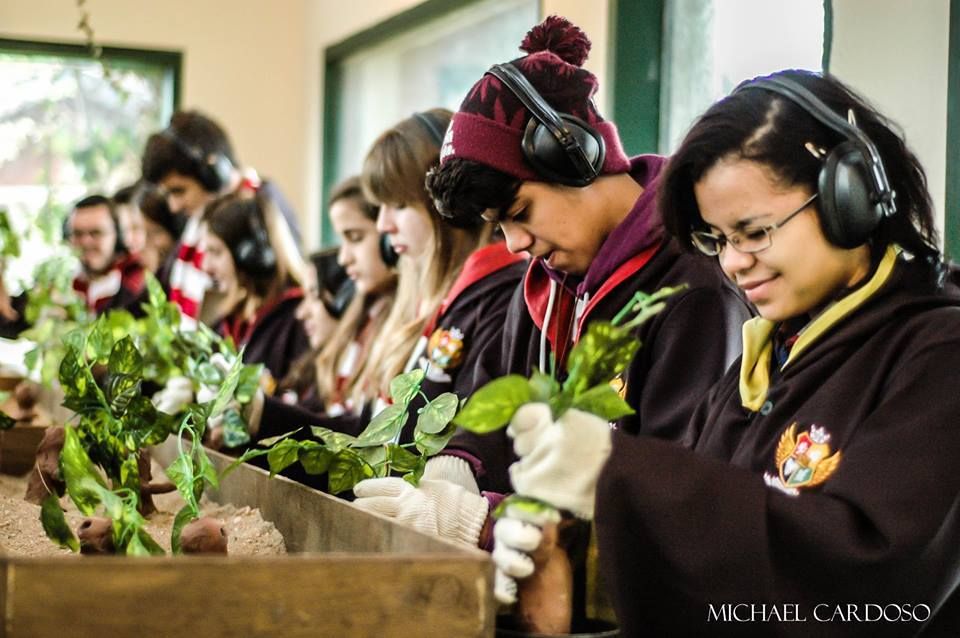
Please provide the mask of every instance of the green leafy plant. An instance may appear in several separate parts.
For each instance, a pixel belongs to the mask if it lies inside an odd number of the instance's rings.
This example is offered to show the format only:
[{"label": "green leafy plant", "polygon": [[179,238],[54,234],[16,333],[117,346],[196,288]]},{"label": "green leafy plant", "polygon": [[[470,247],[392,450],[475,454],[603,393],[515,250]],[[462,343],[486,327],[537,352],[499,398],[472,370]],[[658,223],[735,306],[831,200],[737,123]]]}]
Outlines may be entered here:
[{"label": "green leafy plant", "polygon": [[[451,422],[460,404],[454,393],[444,393],[430,400],[420,390],[426,372],[418,369],[397,376],[390,383],[391,404],[375,416],[360,435],[353,436],[321,427],[311,427],[311,432],[318,440],[299,441],[289,438],[294,432],[260,441],[260,445],[270,449],[252,451],[247,458],[266,454],[272,475],[298,462],[308,474],[327,474],[329,492],[338,493],[351,489],[361,480],[398,474],[414,485],[418,484],[428,458],[443,449],[456,430]],[[419,395],[427,402],[419,409],[412,443],[396,443],[409,418],[409,405]]]},{"label": "green leafy plant", "polygon": [[4,208],[0,208],[0,258],[17,258],[21,255],[20,238],[12,227],[10,223],[8,211]]},{"label": "green leafy plant", "polygon": [[509,375],[492,381],[476,391],[452,421],[457,425],[475,433],[488,433],[506,426],[521,405],[531,402],[548,403],[556,420],[570,407],[591,413],[607,420],[613,420],[635,413],[610,383],[626,370],[641,345],[640,340],[633,334],[634,329],[662,310],[665,298],[682,288],[662,288],[651,295],[638,291],[628,304],[610,322],[596,321],[589,325],[587,331],[570,352],[566,366],[567,376],[562,382],[540,371],[535,371],[529,379],[519,375]]},{"label": "green leafy plant", "polygon": [[[78,428],[68,426],[65,430],[65,441],[60,463],[68,494],[81,513],[90,516],[100,511],[112,522],[113,545],[118,553],[135,556],[163,555],[164,551],[144,528],[146,521],[138,510],[140,490],[123,487],[112,490],[107,487],[82,443]],[[75,552],[80,550],[79,543],[67,524],[57,496],[50,493],[41,505],[41,522],[48,537],[58,544]]]},{"label": "green leafy plant", "polygon": [[[199,443],[203,438],[207,423],[212,415],[223,413],[236,394],[247,367],[241,363],[241,358],[237,357],[228,372],[216,395],[211,401],[201,405],[192,404],[178,427],[178,455],[166,469],[167,475],[177,488],[186,503],[176,516],[171,534],[171,547],[174,554],[181,553],[181,532],[189,522],[200,517],[200,501],[206,487],[218,488],[221,479],[252,455],[245,455],[229,466],[219,476],[204,447]],[[187,451],[184,446],[185,437],[194,442]]]}]

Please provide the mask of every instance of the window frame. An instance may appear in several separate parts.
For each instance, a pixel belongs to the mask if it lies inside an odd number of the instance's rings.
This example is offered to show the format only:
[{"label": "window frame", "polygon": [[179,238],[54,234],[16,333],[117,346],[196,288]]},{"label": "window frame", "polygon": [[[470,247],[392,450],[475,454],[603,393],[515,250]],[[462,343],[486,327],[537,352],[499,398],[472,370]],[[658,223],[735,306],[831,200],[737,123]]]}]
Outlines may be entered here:
[{"label": "window frame", "polygon": [[[630,126],[619,126],[621,140],[628,156],[644,153],[659,153],[661,79],[664,47],[664,16],[666,0],[609,0],[609,21],[611,25],[610,59],[612,79],[610,97],[614,122],[630,122]],[[821,66],[828,71],[832,44],[833,0],[824,0],[824,33]],[[646,71],[638,74],[638,68]]]},{"label": "window frame", "polygon": [[945,190],[943,239],[945,256],[960,261],[960,58],[960,0],[951,0],[949,8],[948,78],[946,152],[945,171],[946,186]]},{"label": "window frame", "polygon": [[164,67],[169,76],[167,80],[171,83],[172,109],[175,111],[180,108],[182,92],[182,74],[183,54],[179,51],[154,49],[139,49],[120,47],[102,46],[100,58],[94,57],[88,45],[55,41],[27,40],[0,37],[0,53],[48,55],[68,58],[85,59],[96,62],[101,61],[108,66],[113,61],[131,62]]}]

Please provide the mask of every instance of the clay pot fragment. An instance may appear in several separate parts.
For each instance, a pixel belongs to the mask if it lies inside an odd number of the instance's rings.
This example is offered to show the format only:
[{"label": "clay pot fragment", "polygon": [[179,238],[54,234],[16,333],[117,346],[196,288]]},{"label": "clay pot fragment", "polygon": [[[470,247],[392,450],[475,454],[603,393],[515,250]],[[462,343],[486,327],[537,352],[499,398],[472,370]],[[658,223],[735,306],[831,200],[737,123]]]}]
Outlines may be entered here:
[{"label": "clay pot fragment", "polygon": [[77,535],[80,545],[80,553],[86,555],[107,555],[116,553],[113,538],[112,520],[104,517],[88,517],[83,520],[77,529]]},{"label": "clay pot fragment", "polygon": [[47,428],[37,448],[36,459],[34,466],[29,476],[25,499],[29,502],[39,505],[49,493],[55,493],[61,497],[65,492],[66,486],[59,469],[59,457],[65,442],[65,429],[61,426]]},{"label": "clay pot fragment", "polygon": [[181,548],[184,554],[227,554],[227,547],[228,539],[226,531],[222,523],[218,520],[211,517],[202,517],[187,524],[183,529],[181,535]]},{"label": "clay pot fragment", "polygon": [[138,467],[140,483],[140,496],[138,508],[139,513],[144,516],[148,516],[157,510],[151,495],[158,494],[168,493],[175,490],[176,486],[172,482],[151,483],[152,478],[151,461],[150,451],[146,448],[139,450],[138,459]]}]

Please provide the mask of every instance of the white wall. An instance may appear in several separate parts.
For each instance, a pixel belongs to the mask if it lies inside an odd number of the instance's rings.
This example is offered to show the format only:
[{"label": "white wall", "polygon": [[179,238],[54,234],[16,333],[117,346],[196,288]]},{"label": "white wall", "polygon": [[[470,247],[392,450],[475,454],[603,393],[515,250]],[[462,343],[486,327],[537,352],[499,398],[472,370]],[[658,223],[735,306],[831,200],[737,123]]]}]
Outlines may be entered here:
[{"label": "white wall", "polygon": [[939,228],[943,229],[945,189],[947,104],[947,73],[949,42],[949,0],[833,0],[834,15],[833,44],[830,66],[833,73],[870,99],[880,110],[903,128],[908,143],[923,163],[939,219]]},{"label": "white wall", "polygon": [[[103,45],[176,50],[183,52],[182,107],[199,109],[213,116],[227,129],[241,162],[250,164],[279,184],[303,218],[310,184],[303,165],[307,151],[303,132],[307,127],[307,97],[311,85],[305,84],[307,57],[305,19],[305,0],[277,0],[271,3],[254,0],[88,0],[86,5],[97,40]],[[76,28],[79,14],[74,0],[1,0],[0,5],[0,36],[11,38],[83,43],[83,36]]]}]

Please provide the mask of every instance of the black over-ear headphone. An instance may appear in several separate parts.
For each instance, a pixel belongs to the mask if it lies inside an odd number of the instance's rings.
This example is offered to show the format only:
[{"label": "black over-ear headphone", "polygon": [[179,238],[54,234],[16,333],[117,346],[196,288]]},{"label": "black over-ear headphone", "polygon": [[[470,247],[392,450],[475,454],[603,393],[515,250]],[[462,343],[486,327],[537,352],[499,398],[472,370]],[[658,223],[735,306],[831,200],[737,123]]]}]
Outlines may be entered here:
[{"label": "black over-ear headphone", "polygon": [[844,136],[847,140],[829,150],[818,177],[818,213],[825,236],[834,245],[843,248],[854,248],[867,242],[883,217],[890,217],[896,212],[895,193],[891,187],[881,158],[875,145],[863,131],[838,114],[806,88],[795,81],[782,77],[766,77],[742,86],[738,91],[754,89],[768,90],[786,98],[799,106],[821,123]]},{"label": "black over-ear headphone", "polygon": [[239,269],[255,277],[259,277],[271,275],[276,271],[277,263],[276,254],[269,240],[269,236],[258,211],[259,201],[255,199],[250,201],[250,212],[248,220],[250,235],[240,240],[234,248],[233,255]]},{"label": "black over-ear headphone", "polygon": [[230,181],[233,174],[234,166],[230,159],[223,152],[213,152],[205,155],[201,148],[184,140],[171,126],[161,132],[162,136],[170,141],[185,155],[194,163],[197,179],[208,192],[220,192]]},{"label": "black over-ear headphone", "polygon": [[555,111],[520,72],[512,64],[496,64],[486,72],[497,78],[520,100],[533,116],[529,121],[522,138],[522,150],[527,160],[539,175],[548,181],[570,186],[582,187],[591,184],[600,174],[605,160],[605,143],[600,133],[581,119],[571,115]]}]

